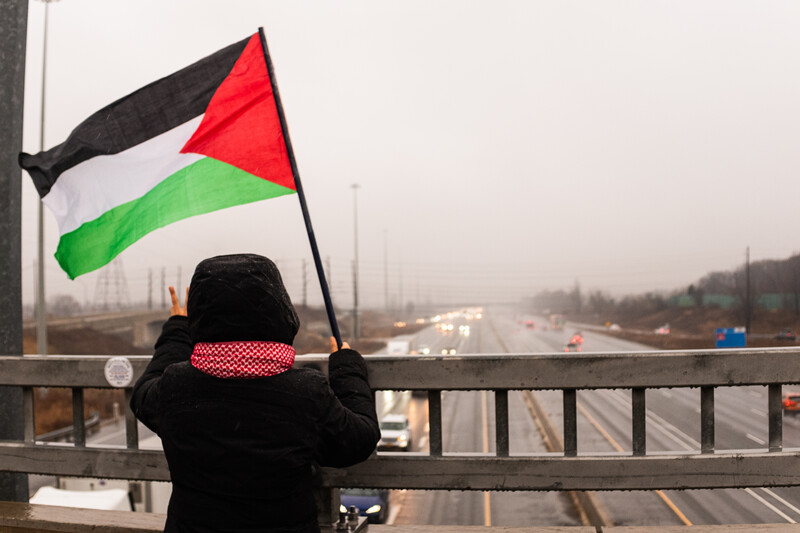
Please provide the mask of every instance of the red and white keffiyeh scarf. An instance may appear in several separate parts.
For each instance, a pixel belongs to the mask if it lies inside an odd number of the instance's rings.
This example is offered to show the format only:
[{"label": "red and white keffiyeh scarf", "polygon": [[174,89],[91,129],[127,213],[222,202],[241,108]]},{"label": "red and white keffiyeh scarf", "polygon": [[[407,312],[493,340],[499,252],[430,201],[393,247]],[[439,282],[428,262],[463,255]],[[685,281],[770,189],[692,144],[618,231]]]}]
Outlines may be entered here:
[{"label": "red and white keffiyeh scarf", "polygon": [[195,344],[191,360],[193,366],[204,373],[221,378],[253,378],[271,376],[287,371],[292,367],[296,353],[292,346],[276,342],[258,341],[242,341],[238,342],[201,343]]}]

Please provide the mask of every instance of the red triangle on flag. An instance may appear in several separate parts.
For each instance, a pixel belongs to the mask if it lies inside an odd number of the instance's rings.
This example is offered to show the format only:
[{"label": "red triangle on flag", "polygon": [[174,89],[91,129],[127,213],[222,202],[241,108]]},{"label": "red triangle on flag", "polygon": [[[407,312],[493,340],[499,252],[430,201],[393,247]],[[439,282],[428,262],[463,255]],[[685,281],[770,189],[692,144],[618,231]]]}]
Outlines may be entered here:
[{"label": "red triangle on flag", "polygon": [[291,168],[259,35],[254,34],[229,74],[217,89],[209,104],[199,127],[182,149],[180,153],[197,153],[227,163],[256,176],[291,189],[296,190]]}]

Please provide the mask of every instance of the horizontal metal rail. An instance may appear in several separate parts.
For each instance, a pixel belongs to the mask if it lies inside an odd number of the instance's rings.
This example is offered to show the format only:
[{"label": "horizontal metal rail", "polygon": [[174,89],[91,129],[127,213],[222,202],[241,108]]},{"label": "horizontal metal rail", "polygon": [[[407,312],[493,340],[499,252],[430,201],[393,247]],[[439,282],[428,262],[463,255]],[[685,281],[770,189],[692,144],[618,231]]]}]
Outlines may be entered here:
[{"label": "horizontal metal rail", "polygon": [[[799,449],[777,453],[663,454],[635,457],[629,454],[606,454],[599,456],[566,457],[560,454],[516,455],[505,457],[483,454],[448,454],[433,456],[427,454],[390,452],[377,454],[365,462],[345,469],[323,468],[323,487],[344,487],[471,490],[524,490],[528,491],[693,489],[792,486],[800,484],[797,470],[800,453]],[[0,470],[66,476],[165,481],[170,479],[166,459],[161,451],[114,448],[83,448],[3,442],[0,446]]]},{"label": "horizontal metal rail", "polygon": [[[485,390],[490,389],[521,390],[686,387],[760,385],[800,383],[800,348],[765,348],[752,349],[709,350],[571,354],[566,358],[563,353],[541,354],[430,356],[367,356],[370,384],[375,390]],[[101,388],[110,386],[104,379],[103,368],[109,356],[0,356],[0,385]],[[129,356],[134,371],[134,381],[142,373],[150,356]],[[327,356],[298,356],[298,364],[327,365]]]},{"label": "horizontal metal rail", "polygon": [[[36,440],[44,442],[73,438],[76,432],[81,432],[81,428],[76,429],[75,425],[71,425],[36,436]],[[83,423],[83,436],[85,436],[85,431],[90,431],[96,428],[101,423],[100,414],[95,412]]]},{"label": "horizontal metal rail", "polygon": [[[627,490],[721,488],[800,485],[797,469],[800,451],[785,449],[782,444],[781,386],[800,382],[800,350],[793,348],[573,354],[544,354],[437,356],[367,356],[370,385],[376,390],[426,390],[429,399],[430,453],[377,453],[364,463],[345,469],[323,469],[323,486],[471,490]],[[57,475],[163,481],[170,480],[167,464],[161,451],[139,450],[135,418],[126,407],[126,448],[93,447],[85,445],[85,436],[76,435],[75,444],[47,444],[34,441],[27,432],[25,441],[0,442],[0,470]],[[30,399],[32,386],[72,387],[76,420],[82,420],[82,389],[109,386],[103,372],[108,356],[71,356],[27,357],[0,357],[0,385],[22,386]],[[631,390],[632,439],[629,453],[581,453],[576,442],[576,390],[605,388]],[[700,387],[700,448],[693,452],[652,453],[647,451],[645,390],[657,387]],[[563,450],[556,453],[520,454],[509,451],[508,390],[561,390],[564,396]],[[757,450],[718,450],[714,438],[714,393],[718,386],[744,386],[767,385],[768,448]],[[484,390],[495,396],[496,453],[455,454],[444,451],[442,444],[442,390]],[[296,364],[326,367],[326,356],[299,356]],[[143,371],[150,357],[130,356],[135,380]],[[32,419],[32,408],[26,404],[25,416]],[[76,424],[76,431],[85,431],[85,424]]]}]

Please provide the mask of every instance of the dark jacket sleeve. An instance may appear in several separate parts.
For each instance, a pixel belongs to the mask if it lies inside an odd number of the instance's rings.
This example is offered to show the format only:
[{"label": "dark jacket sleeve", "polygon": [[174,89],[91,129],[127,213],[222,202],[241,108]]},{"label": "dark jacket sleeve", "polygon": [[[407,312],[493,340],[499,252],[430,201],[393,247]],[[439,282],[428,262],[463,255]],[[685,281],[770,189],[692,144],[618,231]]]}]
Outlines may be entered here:
[{"label": "dark jacket sleeve", "polygon": [[331,354],[329,361],[329,381],[333,394],[328,394],[323,400],[322,423],[322,448],[319,459],[321,466],[344,467],[363,461],[371,455],[380,437],[380,433],[373,395],[368,383],[366,365],[363,358],[356,350],[343,349]]},{"label": "dark jacket sleeve", "polygon": [[175,315],[170,317],[163,326],[162,332],[155,345],[155,351],[153,357],[143,373],[134,386],[130,404],[132,410],[136,417],[146,426],[158,434],[159,418],[159,399],[161,378],[167,367],[174,363],[190,360],[193,348],[188,331],[188,319],[184,316]]}]

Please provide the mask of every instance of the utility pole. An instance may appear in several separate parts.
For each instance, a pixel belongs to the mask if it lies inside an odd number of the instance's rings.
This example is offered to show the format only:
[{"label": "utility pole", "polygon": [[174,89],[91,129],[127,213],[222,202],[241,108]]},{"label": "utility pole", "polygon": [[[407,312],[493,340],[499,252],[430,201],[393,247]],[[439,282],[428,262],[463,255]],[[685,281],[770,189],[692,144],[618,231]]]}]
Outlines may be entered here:
[{"label": "utility pole", "polygon": [[148,310],[152,310],[153,302],[153,274],[152,267],[148,269],[148,302],[147,306]]},{"label": "utility pole", "polygon": [[390,307],[389,300],[389,287],[388,264],[388,230],[384,229],[384,290],[385,308],[388,313]]},{"label": "utility pole", "polygon": [[358,272],[358,228],[357,205],[357,191],[360,187],[357,183],[350,186],[353,190],[354,225],[354,249],[353,272],[353,335],[354,339],[359,339],[359,334],[358,297],[358,283],[359,279]]},{"label": "utility pole", "polygon": [[161,308],[166,310],[166,278],[165,267],[162,267],[161,272],[161,284],[160,282],[161,288]]},{"label": "utility pole", "polygon": [[746,334],[749,335],[751,330],[752,312],[752,308],[753,304],[751,296],[751,286],[750,263],[750,249],[748,245],[746,249],[745,288],[745,324]]},{"label": "utility pole", "polygon": [[354,292],[353,327],[353,335],[354,339],[358,339],[359,330],[358,317],[358,307],[357,270],[356,263],[354,260],[352,265],[353,282]]},{"label": "utility pole", "polygon": [[398,277],[399,289],[399,306],[401,313],[405,313],[405,308],[403,288],[403,274],[402,263],[399,263],[399,273]]}]

